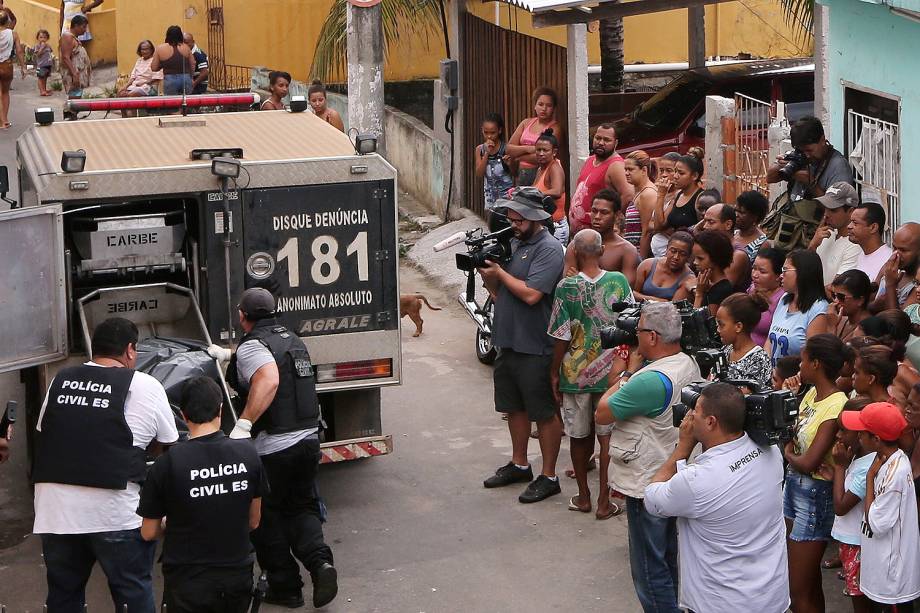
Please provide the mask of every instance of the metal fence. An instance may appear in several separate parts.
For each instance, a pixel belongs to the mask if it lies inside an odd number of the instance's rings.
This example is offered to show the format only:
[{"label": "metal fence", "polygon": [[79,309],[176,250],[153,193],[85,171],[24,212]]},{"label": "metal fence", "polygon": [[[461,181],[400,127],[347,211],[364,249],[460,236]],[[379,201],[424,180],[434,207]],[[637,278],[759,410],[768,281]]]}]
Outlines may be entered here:
[{"label": "metal fence", "polygon": [[899,200],[900,180],[900,149],[898,124],[885,121],[848,109],[847,114],[847,143],[850,148],[849,157],[863,201],[877,201],[886,208],[888,227],[886,237],[890,240],[892,231],[900,225],[901,220]]},{"label": "metal fence", "polygon": [[[481,122],[488,113],[498,112],[503,116],[506,126],[506,137],[510,137],[518,122],[533,115],[532,94],[537,87],[546,86],[553,88],[559,95],[559,107],[554,114],[564,126],[567,119],[565,96],[567,79],[566,51],[563,47],[496,26],[467,13],[463,13],[462,25],[462,91],[464,102],[462,145],[459,149],[464,156],[464,182],[467,207],[483,216],[484,199],[482,181],[475,176],[475,162],[471,153],[475,146],[482,143]],[[568,147],[563,142],[559,156],[569,182]]]},{"label": "metal fence", "polygon": [[737,187],[737,193],[749,190],[757,190],[765,195],[769,194],[766,175],[769,164],[769,147],[768,130],[774,115],[774,109],[771,104],[736,92],[735,97],[735,163]]}]

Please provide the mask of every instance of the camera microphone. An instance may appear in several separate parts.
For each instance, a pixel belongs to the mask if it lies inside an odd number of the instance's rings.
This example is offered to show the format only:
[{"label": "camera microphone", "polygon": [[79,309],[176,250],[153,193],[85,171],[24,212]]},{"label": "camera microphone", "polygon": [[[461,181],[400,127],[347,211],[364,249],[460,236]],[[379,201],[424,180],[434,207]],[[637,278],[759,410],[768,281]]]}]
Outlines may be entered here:
[{"label": "camera microphone", "polygon": [[467,235],[465,231],[460,231],[437,243],[433,247],[433,251],[440,252],[465,241]]},{"label": "camera microphone", "polygon": [[610,307],[611,311],[619,313],[630,307],[636,306],[636,304],[634,303],[623,301],[618,301],[611,304]]}]

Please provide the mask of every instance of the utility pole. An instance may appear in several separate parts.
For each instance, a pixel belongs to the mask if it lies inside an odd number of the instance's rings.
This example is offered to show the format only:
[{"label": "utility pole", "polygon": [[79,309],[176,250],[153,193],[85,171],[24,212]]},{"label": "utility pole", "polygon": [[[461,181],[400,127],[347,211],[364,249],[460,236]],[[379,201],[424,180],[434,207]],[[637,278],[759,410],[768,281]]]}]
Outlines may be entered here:
[{"label": "utility pole", "polygon": [[687,10],[688,20],[688,63],[690,68],[705,67],[705,7],[701,5],[689,6]]},{"label": "utility pole", "polygon": [[372,133],[378,136],[377,151],[384,156],[386,149],[385,143],[384,78],[384,41],[380,0],[349,0],[347,8],[347,74],[348,96],[348,124],[350,129],[354,128],[360,133]]}]

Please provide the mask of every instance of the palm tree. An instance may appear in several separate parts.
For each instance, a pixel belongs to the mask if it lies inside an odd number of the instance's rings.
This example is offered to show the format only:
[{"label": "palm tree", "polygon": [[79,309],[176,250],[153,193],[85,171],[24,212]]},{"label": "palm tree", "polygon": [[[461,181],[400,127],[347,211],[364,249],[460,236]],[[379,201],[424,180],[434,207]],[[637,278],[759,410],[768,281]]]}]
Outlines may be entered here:
[{"label": "palm tree", "polygon": [[815,4],[814,0],[779,0],[782,8],[787,25],[793,26],[800,40],[803,41],[813,34]]},{"label": "palm tree", "polygon": [[[398,42],[403,35],[408,38],[421,37],[427,41],[429,34],[439,29],[441,23],[440,0],[382,0],[380,4],[381,8],[386,52]],[[347,0],[335,0],[322,28],[316,44],[311,72],[315,77],[325,81],[344,80],[346,62],[347,38],[346,28],[347,14]]]},{"label": "palm tree", "polygon": [[[601,76],[602,90],[606,92],[623,92],[624,80],[624,34],[622,18],[600,20],[599,29],[601,64]],[[619,2],[619,0],[613,0],[610,4]]]}]

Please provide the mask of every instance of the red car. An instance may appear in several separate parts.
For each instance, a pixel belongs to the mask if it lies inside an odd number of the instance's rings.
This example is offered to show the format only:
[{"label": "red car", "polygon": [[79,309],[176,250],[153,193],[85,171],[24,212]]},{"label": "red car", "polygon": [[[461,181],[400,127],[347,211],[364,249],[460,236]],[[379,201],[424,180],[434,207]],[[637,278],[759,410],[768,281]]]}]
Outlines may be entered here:
[{"label": "red car", "polygon": [[621,154],[640,149],[655,157],[670,151],[685,153],[693,146],[704,146],[705,124],[705,96],[716,95],[732,98],[737,92],[765,102],[786,102],[786,114],[790,121],[813,114],[814,92],[814,64],[811,58],[750,61],[687,70],[633,110],[627,117],[615,122],[618,144],[617,149]]}]

